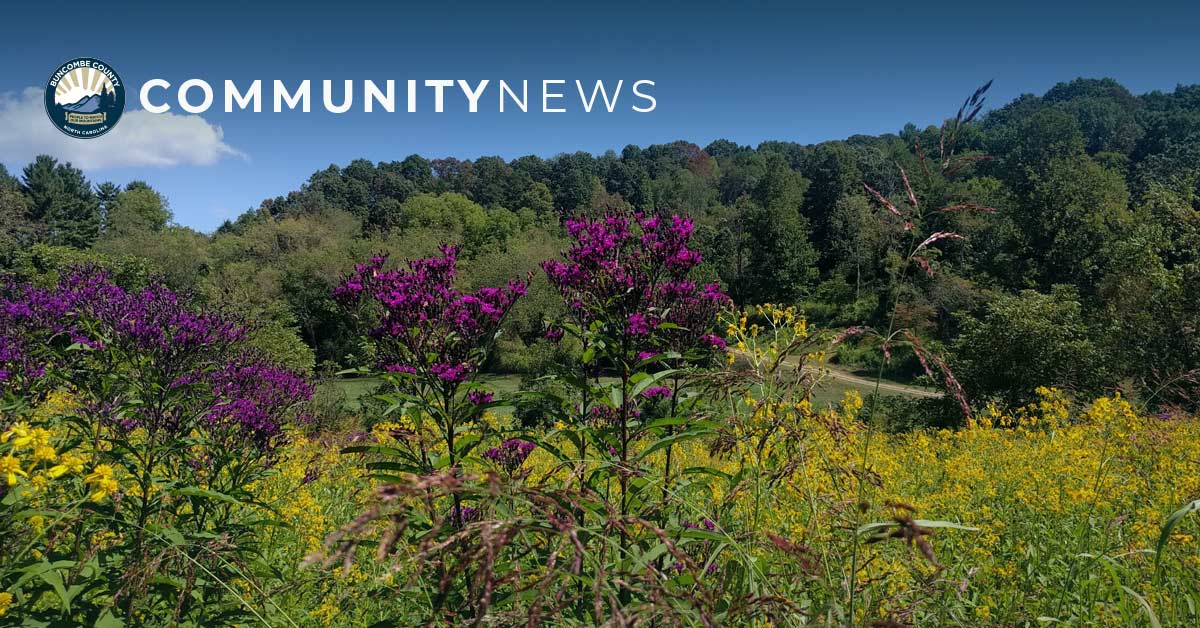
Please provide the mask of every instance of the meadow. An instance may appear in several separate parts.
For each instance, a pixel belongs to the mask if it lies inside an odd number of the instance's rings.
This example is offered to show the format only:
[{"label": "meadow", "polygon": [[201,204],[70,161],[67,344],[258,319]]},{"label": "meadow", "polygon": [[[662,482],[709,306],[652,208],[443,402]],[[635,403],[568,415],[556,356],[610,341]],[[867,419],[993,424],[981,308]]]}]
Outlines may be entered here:
[{"label": "meadow", "polygon": [[380,255],[358,266],[335,292],[348,314],[367,324],[376,362],[325,386],[340,395],[341,418],[331,421],[307,381],[242,348],[246,331],[235,322],[190,306],[162,286],[127,292],[97,268],[71,270],[50,287],[10,284],[4,303],[5,425],[0,437],[3,522],[0,613],[5,625],[388,626],[431,625],[870,625],[1192,625],[1197,620],[1196,525],[1180,507],[1200,492],[1192,451],[1200,430],[1194,417],[1149,413],[1118,395],[1082,400],[1045,386],[1022,408],[970,407],[943,359],[902,328],[880,336],[887,355],[906,343],[946,392],[933,403],[961,404],[965,422],[957,429],[892,429],[881,377],[867,396],[844,382],[838,400],[829,402],[832,349],[867,329],[818,330],[794,307],[735,308],[718,287],[685,278],[696,261],[688,219],[612,214],[567,222],[576,244],[543,270],[569,304],[570,318],[547,323],[547,338],[578,343],[578,358],[531,382],[481,374],[506,313],[527,290],[523,279],[469,293],[455,289],[456,248],[396,267]]}]

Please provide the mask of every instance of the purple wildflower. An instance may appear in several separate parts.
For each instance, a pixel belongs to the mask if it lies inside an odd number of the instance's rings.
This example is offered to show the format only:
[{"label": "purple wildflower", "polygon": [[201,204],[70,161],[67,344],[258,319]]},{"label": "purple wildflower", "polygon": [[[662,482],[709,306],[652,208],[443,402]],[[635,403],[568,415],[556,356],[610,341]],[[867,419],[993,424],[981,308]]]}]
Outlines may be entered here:
[{"label": "purple wildflower", "polygon": [[479,368],[477,349],[494,335],[502,320],[518,298],[526,293],[526,282],[513,280],[503,287],[484,287],[473,293],[463,293],[452,286],[456,277],[457,247],[443,246],[439,256],[409,262],[406,269],[384,270],[388,259],[382,255],[373,256],[368,263],[356,265],[354,272],[334,291],[334,298],[348,306],[361,304],[365,301],[375,306],[371,334],[384,361],[393,372],[426,373],[446,383],[459,384]]},{"label": "purple wildflower", "polygon": [[490,392],[480,391],[476,390],[468,393],[468,401],[472,404],[478,406],[490,403],[493,401],[494,395]]},{"label": "purple wildflower", "polygon": [[560,292],[572,316],[580,323],[603,322],[611,328],[639,338],[639,345],[682,353],[700,346],[710,349],[718,344],[700,340],[710,334],[719,312],[731,302],[715,284],[702,285],[686,277],[701,260],[700,254],[688,247],[695,228],[690,219],[678,216],[664,217],[617,213],[595,218],[567,219],[566,226],[573,243],[561,260],[548,260],[541,265],[551,284]]},{"label": "purple wildflower", "polygon": [[642,397],[648,400],[663,399],[671,398],[673,395],[672,390],[664,386],[655,386],[647,389],[641,393]]},{"label": "purple wildflower", "polygon": [[484,457],[492,461],[502,468],[511,473],[520,468],[536,447],[534,443],[518,439],[510,439],[505,441],[498,447],[491,448],[484,453]]},{"label": "purple wildflower", "polygon": [[451,507],[448,518],[452,526],[459,528],[463,527],[466,523],[474,521],[480,518],[481,514],[479,510],[470,506],[460,506],[456,505]]}]

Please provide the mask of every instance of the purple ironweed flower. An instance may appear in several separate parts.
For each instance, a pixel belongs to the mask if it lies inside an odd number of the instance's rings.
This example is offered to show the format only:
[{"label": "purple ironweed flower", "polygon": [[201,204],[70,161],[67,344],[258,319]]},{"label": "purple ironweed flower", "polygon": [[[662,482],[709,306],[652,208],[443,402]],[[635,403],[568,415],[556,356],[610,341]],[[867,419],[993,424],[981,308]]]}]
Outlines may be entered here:
[{"label": "purple ironweed flower", "polygon": [[518,439],[510,439],[505,441],[498,447],[491,448],[484,453],[484,457],[492,461],[510,473],[520,468],[536,447],[534,443]]},{"label": "purple ironweed flower", "polygon": [[468,393],[468,401],[477,406],[491,403],[494,397],[493,393],[489,392],[475,390]]},{"label": "purple ironweed flower", "polygon": [[642,397],[649,400],[662,399],[666,399],[673,396],[671,389],[663,386],[655,386],[647,389],[641,393]]},{"label": "purple ironweed flower", "polygon": [[[170,403],[143,403],[127,415],[114,417],[110,406],[88,408],[102,423],[128,431],[140,426],[153,433],[179,433],[197,428],[207,429],[232,446],[248,443],[267,450],[277,442],[282,424],[298,403],[311,399],[312,389],[300,377],[268,365],[260,357],[241,350],[247,330],[238,322],[214,313],[190,307],[182,297],[157,282],[141,290],[126,290],[112,283],[104,271],[93,268],[78,268],[63,273],[54,287],[42,289],[28,284],[9,284],[0,288],[0,368],[25,380],[41,377],[50,359],[76,369],[76,362],[103,351],[127,367],[124,377],[140,384],[140,390],[171,397]],[[86,353],[67,350],[69,344],[90,348]],[[86,387],[92,384],[85,376],[74,383]]]},{"label": "purple ironweed flower", "polygon": [[600,405],[593,407],[590,411],[590,416],[589,421],[593,426],[602,427],[610,427],[616,424],[617,418],[617,413],[612,407],[605,405]]},{"label": "purple ironweed flower", "polygon": [[473,507],[469,506],[452,506],[450,510],[448,518],[452,526],[459,528],[463,527],[467,523],[478,519],[481,515],[479,510]]},{"label": "purple ironweed flower", "polygon": [[632,335],[639,336],[647,336],[658,326],[642,312],[637,312],[627,317],[627,323],[626,332]]},{"label": "purple ironweed flower", "polygon": [[383,370],[387,372],[397,373],[416,374],[417,372],[415,368],[406,364],[388,364],[383,366]]},{"label": "purple ironweed flower", "polygon": [[543,262],[542,267],[552,285],[559,291],[572,316],[581,323],[603,322],[612,330],[639,337],[637,345],[682,353],[696,347],[712,349],[717,344],[700,340],[710,334],[719,312],[731,302],[715,284],[701,285],[686,276],[701,261],[700,254],[688,247],[695,228],[689,218],[677,216],[665,217],[618,213],[600,217],[567,220],[565,224],[573,243],[562,259]]},{"label": "purple ironweed flower", "polygon": [[547,329],[544,336],[546,339],[558,343],[564,337],[564,329],[557,327],[552,327]]},{"label": "purple ironweed flower", "polygon": [[460,383],[466,380],[468,375],[473,370],[471,365],[465,362],[458,364],[435,363],[430,368],[430,372],[443,381],[450,383]]},{"label": "purple ironweed flower", "polygon": [[287,371],[245,360],[243,364],[232,364],[207,376],[206,381],[216,396],[216,402],[204,416],[205,420],[213,426],[232,433],[237,439],[250,442],[261,448],[270,449],[276,437],[282,433],[282,413],[299,403],[311,399],[313,390],[306,381]]},{"label": "purple ironweed flower", "polygon": [[357,265],[354,272],[334,292],[334,298],[348,306],[368,302],[376,307],[371,332],[384,363],[392,366],[394,372],[426,373],[448,384],[459,384],[478,368],[481,357],[476,350],[492,338],[504,317],[518,298],[526,293],[526,282],[514,280],[503,287],[484,287],[473,293],[460,292],[452,286],[456,275],[457,247],[443,246],[439,256],[409,262],[406,269],[384,270],[388,258],[380,255],[372,257],[368,263]]}]

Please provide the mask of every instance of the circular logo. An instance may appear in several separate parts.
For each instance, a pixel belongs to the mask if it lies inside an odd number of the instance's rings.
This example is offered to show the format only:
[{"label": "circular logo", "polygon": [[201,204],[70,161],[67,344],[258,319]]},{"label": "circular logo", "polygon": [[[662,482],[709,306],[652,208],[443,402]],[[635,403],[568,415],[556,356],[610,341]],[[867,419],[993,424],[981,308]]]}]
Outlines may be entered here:
[{"label": "circular logo", "polygon": [[47,114],[56,127],[66,135],[82,139],[99,137],[112,129],[120,119],[125,107],[125,89],[122,81],[114,69],[106,63],[94,58],[80,57],[60,65],[49,78],[45,93],[45,107]]}]

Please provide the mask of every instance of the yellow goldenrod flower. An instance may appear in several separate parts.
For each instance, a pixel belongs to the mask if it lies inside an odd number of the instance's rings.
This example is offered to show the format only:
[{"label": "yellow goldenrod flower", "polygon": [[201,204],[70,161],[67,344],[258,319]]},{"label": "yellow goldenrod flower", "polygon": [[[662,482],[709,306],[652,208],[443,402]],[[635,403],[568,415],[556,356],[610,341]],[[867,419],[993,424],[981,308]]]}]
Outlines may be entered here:
[{"label": "yellow goldenrod flower", "polygon": [[33,460],[36,462],[54,462],[58,457],[57,453],[52,446],[46,445],[38,445],[34,448],[33,455]]},{"label": "yellow goldenrod flower", "polygon": [[32,428],[29,434],[30,444],[33,448],[44,447],[50,447],[51,433],[47,430],[43,428]]},{"label": "yellow goldenrod flower", "polygon": [[13,448],[21,448],[29,444],[32,440],[29,424],[21,421],[12,426],[0,436],[0,443],[9,443],[11,439]]},{"label": "yellow goldenrod flower", "polygon": [[4,617],[12,605],[13,597],[9,592],[0,592],[0,617]]},{"label": "yellow goldenrod flower", "polygon": [[27,473],[22,468],[19,461],[14,456],[8,455],[0,459],[0,475],[4,476],[8,486],[16,485],[18,476],[28,477]]},{"label": "yellow goldenrod flower", "polygon": [[84,467],[85,461],[83,456],[68,453],[62,456],[59,464],[52,467],[46,472],[50,479],[56,479],[67,473],[81,473]]},{"label": "yellow goldenrod flower", "polygon": [[119,489],[119,485],[113,476],[113,471],[110,465],[102,464],[96,467],[84,480],[87,485],[92,488],[92,493],[88,496],[92,501],[99,502]]}]

